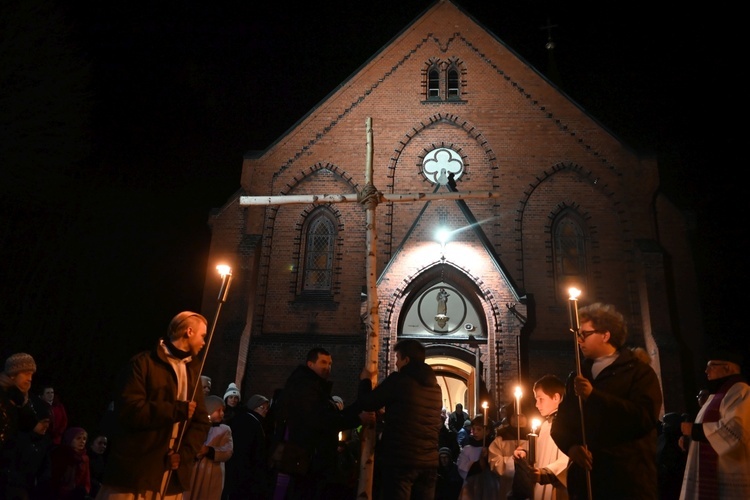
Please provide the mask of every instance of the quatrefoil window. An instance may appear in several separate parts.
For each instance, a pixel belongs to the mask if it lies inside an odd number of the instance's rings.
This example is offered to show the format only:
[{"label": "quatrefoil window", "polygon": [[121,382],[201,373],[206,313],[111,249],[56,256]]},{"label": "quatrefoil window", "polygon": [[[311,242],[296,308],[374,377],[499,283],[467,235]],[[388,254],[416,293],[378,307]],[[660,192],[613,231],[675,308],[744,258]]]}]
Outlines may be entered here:
[{"label": "quatrefoil window", "polygon": [[429,181],[435,184],[444,185],[448,184],[449,174],[453,174],[455,181],[461,176],[464,170],[463,160],[455,151],[445,148],[439,148],[432,151],[426,155],[423,161],[422,172]]}]

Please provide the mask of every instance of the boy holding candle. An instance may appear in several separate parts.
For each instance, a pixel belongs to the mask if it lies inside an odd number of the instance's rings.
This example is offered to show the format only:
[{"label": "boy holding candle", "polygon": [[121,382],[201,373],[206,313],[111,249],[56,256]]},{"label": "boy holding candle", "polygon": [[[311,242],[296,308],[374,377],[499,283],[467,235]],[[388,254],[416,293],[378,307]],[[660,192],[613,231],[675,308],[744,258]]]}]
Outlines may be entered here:
[{"label": "boy holding candle", "polygon": [[532,425],[532,432],[529,436],[529,451],[519,447],[515,452],[517,471],[531,477],[534,484],[533,500],[558,500],[567,499],[568,495],[566,486],[567,480],[568,457],[557,447],[550,434],[550,429],[565,391],[565,383],[555,376],[547,374],[538,380],[533,387],[537,408],[544,420],[538,429]]}]

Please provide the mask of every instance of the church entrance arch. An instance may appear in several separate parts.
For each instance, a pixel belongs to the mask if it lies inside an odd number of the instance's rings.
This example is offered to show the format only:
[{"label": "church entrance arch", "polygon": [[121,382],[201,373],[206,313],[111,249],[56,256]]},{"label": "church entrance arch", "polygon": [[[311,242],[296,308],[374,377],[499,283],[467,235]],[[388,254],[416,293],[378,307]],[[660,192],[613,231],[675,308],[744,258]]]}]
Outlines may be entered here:
[{"label": "church entrance arch", "polygon": [[416,338],[426,346],[426,362],[432,366],[438,378],[442,393],[443,407],[454,412],[456,403],[461,403],[471,417],[482,412],[480,394],[486,399],[487,390],[484,386],[482,356],[488,357],[487,326],[481,294],[475,283],[461,271],[443,262],[416,277],[407,288],[407,295],[398,322],[398,338]]}]

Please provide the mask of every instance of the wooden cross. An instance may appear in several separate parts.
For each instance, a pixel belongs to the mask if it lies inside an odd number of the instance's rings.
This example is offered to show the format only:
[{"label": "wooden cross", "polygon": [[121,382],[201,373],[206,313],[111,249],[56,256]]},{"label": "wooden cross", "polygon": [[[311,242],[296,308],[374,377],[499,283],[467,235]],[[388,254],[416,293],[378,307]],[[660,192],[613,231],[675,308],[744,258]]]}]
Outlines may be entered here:
[{"label": "wooden cross", "polygon": [[[367,314],[365,322],[368,346],[366,357],[366,368],[377,377],[378,370],[379,334],[377,284],[377,265],[376,248],[377,238],[375,213],[377,205],[382,202],[399,202],[485,198],[498,198],[500,193],[492,192],[467,192],[384,194],[377,190],[373,184],[373,169],[372,164],[373,150],[372,118],[368,117],[366,121],[367,147],[365,177],[365,185],[361,193],[349,194],[296,195],[264,196],[240,196],[240,206],[273,205],[303,203],[322,204],[327,203],[360,202],[366,210],[366,240]],[[371,499],[373,476],[375,431],[374,426],[363,426],[358,494],[358,499]],[[372,381],[374,387],[377,383],[376,379]]]}]

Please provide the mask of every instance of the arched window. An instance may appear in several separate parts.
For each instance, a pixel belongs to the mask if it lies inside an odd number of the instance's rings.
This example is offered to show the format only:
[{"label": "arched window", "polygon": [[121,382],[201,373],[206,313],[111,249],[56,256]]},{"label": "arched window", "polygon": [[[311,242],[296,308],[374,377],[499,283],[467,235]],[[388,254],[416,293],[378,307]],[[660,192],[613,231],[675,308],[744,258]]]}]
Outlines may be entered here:
[{"label": "arched window", "polygon": [[451,67],[447,73],[447,93],[448,99],[460,99],[460,87],[459,72],[455,67]]},{"label": "arched window", "polygon": [[311,292],[330,291],[332,286],[332,279],[335,233],[334,223],[324,210],[319,210],[310,221],[307,227],[304,267],[303,291]]},{"label": "arched window", "polygon": [[437,68],[438,67],[434,66],[429,69],[428,74],[428,99],[440,99],[440,73]]},{"label": "arched window", "polygon": [[580,287],[585,285],[587,280],[587,267],[586,238],[579,217],[572,212],[568,211],[560,215],[555,222],[553,228],[553,247],[555,267],[555,276],[558,286],[565,290],[570,286]]}]

